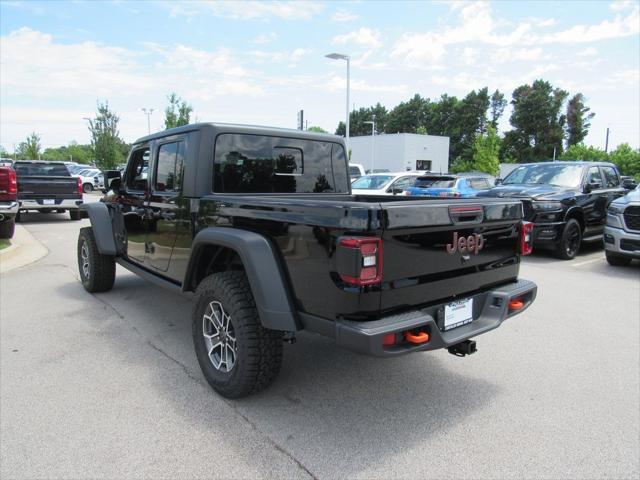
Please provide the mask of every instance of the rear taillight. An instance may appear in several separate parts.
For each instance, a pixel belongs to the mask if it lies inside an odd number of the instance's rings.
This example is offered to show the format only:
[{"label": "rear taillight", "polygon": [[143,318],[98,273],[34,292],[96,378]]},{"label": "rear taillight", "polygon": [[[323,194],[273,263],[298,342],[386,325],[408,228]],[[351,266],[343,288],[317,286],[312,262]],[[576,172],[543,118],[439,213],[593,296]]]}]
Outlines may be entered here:
[{"label": "rear taillight", "polygon": [[77,177],[77,192],[81,197],[83,194],[83,188],[82,179],[79,177]]},{"label": "rear taillight", "polygon": [[532,241],[533,241],[532,234],[534,226],[533,222],[522,221],[520,227],[520,255],[527,255],[531,254],[533,250],[533,246]]},{"label": "rear taillight", "polygon": [[17,196],[17,183],[16,172],[11,168],[3,168],[0,172],[0,198],[3,200],[15,200]]},{"label": "rear taillight", "polygon": [[382,239],[375,237],[343,237],[339,239],[336,255],[336,264],[339,276],[343,282],[350,284],[360,286],[376,284],[380,283],[382,276]]}]

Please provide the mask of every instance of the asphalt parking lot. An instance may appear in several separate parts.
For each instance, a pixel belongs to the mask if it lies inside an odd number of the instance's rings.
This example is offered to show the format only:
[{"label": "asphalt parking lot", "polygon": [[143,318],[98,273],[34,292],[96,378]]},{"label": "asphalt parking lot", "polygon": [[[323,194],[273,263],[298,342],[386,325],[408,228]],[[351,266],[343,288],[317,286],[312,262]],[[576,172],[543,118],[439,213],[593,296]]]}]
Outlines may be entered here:
[{"label": "asphalt parking lot", "polygon": [[478,354],[461,359],[442,351],[387,359],[369,358],[338,349],[327,339],[303,332],[295,345],[286,345],[283,369],[276,383],[265,392],[239,401],[223,400],[209,388],[200,372],[191,344],[189,300],[166,292],[119,268],[114,290],[97,296],[86,293],[78,281],[75,252],[78,228],[89,221],[69,222],[66,215],[28,214],[22,223],[50,252],[42,260],[0,276],[0,477],[5,478],[125,478],[137,477],[288,478],[639,478],[640,263],[620,269],[608,266],[599,245],[587,246],[574,261],[564,262],[542,253],[525,259],[520,276],[539,283],[538,301],[524,314],[505,323],[502,328],[477,338]]}]

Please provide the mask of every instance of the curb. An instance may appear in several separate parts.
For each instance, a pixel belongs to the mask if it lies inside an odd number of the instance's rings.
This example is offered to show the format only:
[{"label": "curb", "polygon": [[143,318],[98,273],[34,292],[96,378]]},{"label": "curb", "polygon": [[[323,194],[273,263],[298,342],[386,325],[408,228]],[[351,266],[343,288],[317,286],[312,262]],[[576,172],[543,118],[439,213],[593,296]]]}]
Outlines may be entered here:
[{"label": "curb", "polygon": [[5,273],[32,263],[42,258],[48,254],[48,249],[37,240],[23,226],[16,224],[13,238],[11,240],[11,246],[0,251],[0,273]]}]

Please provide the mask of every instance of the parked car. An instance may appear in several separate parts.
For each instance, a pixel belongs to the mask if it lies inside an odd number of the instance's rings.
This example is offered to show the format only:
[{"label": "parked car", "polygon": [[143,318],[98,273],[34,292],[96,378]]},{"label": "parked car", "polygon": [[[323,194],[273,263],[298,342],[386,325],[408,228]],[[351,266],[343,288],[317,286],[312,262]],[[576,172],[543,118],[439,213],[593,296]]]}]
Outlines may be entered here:
[{"label": "parked car", "polygon": [[606,258],[609,264],[616,266],[628,265],[632,259],[640,259],[640,185],[626,195],[613,201],[609,206],[607,212],[607,218],[603,236]]},{"label": "parked car", "polygon": [[365,170],[362,164],[349,163],[349,174],[352,182],[356,179],[360,178],[361,176],[365,175]]},{"label": "parked car", "polygon": [[367,169],[365,173],[367,174],[384,173],[390,173],[391,171],[391,170],[384,168],[374,168],[373,170],[369,169]]},{"label": "parked car", "polygon": [[28,161],[18,161],[13,164],[17,177],[19,211],[16,219],[19,220],[21,213],[29,210],[44,213],[54,212],[61,213],[69,212],[71,220],[80,220],[81,214],[79,207],[83,202],[83,193],[81,180],[71,175],[63,162]]},{"label": "parked car", "polygon": [[15,218],[19,209],[19,205],[17,199],[17,185],[16,172],[10,166],[0,166],[0,238],[5,239],[12,238],[15,230]]},{"label": "parked car", "polygon": [[[108,291],[114,284],[116,263],[138,275],[177,292],[194,292],[192,331],[195,353],[206,381],[223,396],[238,398],[265,388],[276,378],[282,361],[283,341],[293,341],[297,332],[304,329],[330,337],[339,345],[369,355],[390,357],[413,352],[445,348],[459,357],[476,352],[474,337],[498,327],[530,306],[536,297],[536,284],[519,278],[520,254],[529,253],[528,224],[523,222],[520,202],[509,199],[427,201],[400,196],[386,203],[379,198],[352,195],[343,138],[295,130],[216,124],[187,125],[148,136],[134,142],[125,173],[106,172],[108,194],[101,201],[84,204],[92,226],[80,229],[77,247],[79,277],[88,292]],[[148,175],[143,178],[142,171],[149,151]]]},{"label": "parked car", "polygon": [[489,174],[476,173],[471,174],[451,174],[440,175],[432,174],[424,175],[417,179],[413,187],[407,190],[406,195],[427,197],[466,198],[475,197],[480,191],[492,188],[492,178]]},{"label": "parked car", "polygon": [[402,194],[413,185],[416,180],[422,174],[413,172],[401,172],[397,173],[376,173],[363,176],[352,182],[352,193],[358,195],[395,195]]},{"label": "parked car", "polygon": [[623,195],[626,191],[621,187],[620,176],[614,164],[603,162],[547,162],[523,164],[511,172],[497,187],[479,194],[481,196],[522,199],[525,220],[534,223],[533,242],[535,248],[552,249],[561,259],[571,259],[576,256],[583,241],[590,240],[602,241],[607,208],[611,201]]},{"label": "parked car", "polygon": [[78,172],[74,173],[74,175],[80,178],[82,182],[84,192],[89,193],[97,189],[102,189],[104,186],[103,176],[102,172],[98,169],[85,169]]}]

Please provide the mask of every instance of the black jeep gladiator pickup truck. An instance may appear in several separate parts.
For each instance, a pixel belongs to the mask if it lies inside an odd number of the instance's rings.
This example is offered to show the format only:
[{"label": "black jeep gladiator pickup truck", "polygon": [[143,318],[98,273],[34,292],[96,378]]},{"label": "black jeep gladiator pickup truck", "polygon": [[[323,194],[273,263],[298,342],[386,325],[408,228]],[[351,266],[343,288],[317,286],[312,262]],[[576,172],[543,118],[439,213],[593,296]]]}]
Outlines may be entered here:
[{"label": "black jeep gladiator pickup truck", "polygon": [[138,139],[133,147],[121,179],[119,172],[106,172],[107,191],[103,201],[84,205],[92,225],[80,230],[77,253],[81,281],[88,292],[108,291],[114,284],[116,263],[144,278],[180,292],[193,292],[196,298],[192,318],[192,333],[197,358],[207,381],[222,395],[236,398],[255,392],[272,382],[280,369],[283,341],[293,341],[296,332],[304,329],[334,338],[338,345],[363,353],[384,356],[444,348],[461,357],[476,350],[471,338],[493,329],[531,305],[536,295],[536,284],[518,278],[520,255],[529,253],[529,224],[522,221],[522,205],[518,199],[451,199],[415,200],[410,197],[354,196],[351,192],[344,143],[340,137],[292,130],[219,124],[198,124],[181,127]]},{"label": "black jeep gladiator pickup truck", "polygon": [[560,259],[572,260],[577,254],[583,241],[594,240],[601,242],[609,203],[625,193],[617,168],[612,163],[585,161],[561,161],[524,164],[513,170],[497,187],[478,193],[478,197],[492,197],[520,199],[523,203],[524,219],[534,224],[532,235],[532,244],[536,249],[552,249]]}]

